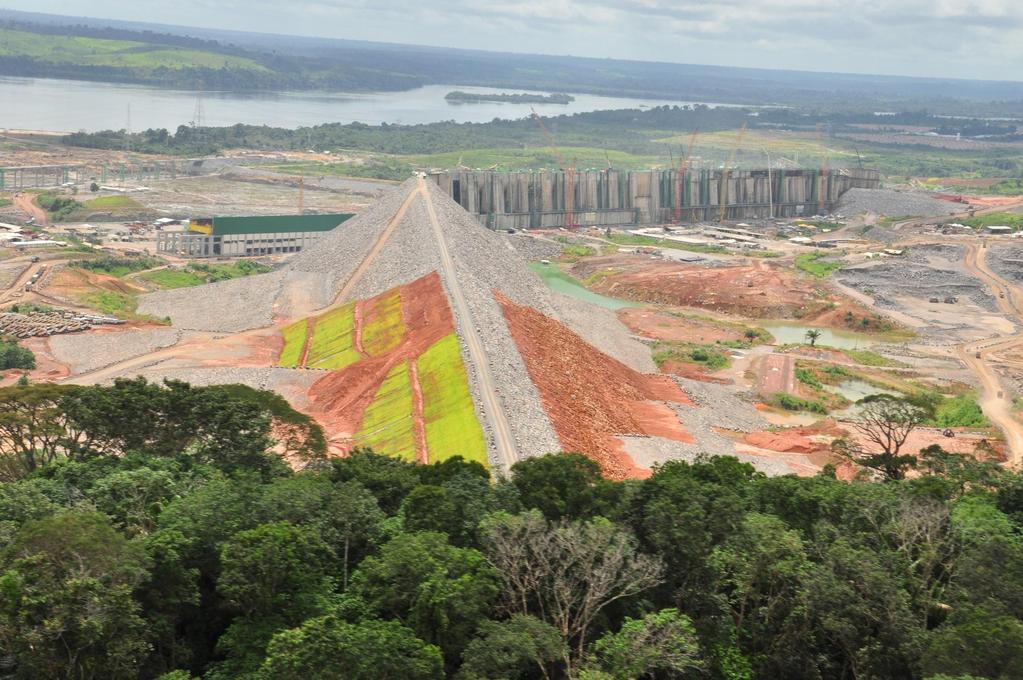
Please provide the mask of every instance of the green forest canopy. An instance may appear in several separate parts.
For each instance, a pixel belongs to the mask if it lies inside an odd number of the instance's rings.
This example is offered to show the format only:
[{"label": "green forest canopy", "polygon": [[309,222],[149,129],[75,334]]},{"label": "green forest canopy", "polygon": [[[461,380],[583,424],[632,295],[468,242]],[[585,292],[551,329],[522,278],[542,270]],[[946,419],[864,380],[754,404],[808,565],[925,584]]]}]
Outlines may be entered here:
[{"label": "green forest canopy", "polygon": [[[923,453],[925,474],[916,479],[879,483],[837,481],[833,476],[768,478],[731,456],[665,464],[647,480],[604,481],[593,461],[573,453],[519,461],[508,479],[492,480],[482,466],[457,459],[420,466],[364,451],[328,461],[319,429],[275,395],[239,386],[200,388],[174,382],[159,386],[137,379],[102,388],[36,384],[0,390],[0,653],[7,678],[309,679],[744,678],[1023,678],[1023,475],[932,448]],[[300,473],[283,464],[278,451],[306,464]]]}]

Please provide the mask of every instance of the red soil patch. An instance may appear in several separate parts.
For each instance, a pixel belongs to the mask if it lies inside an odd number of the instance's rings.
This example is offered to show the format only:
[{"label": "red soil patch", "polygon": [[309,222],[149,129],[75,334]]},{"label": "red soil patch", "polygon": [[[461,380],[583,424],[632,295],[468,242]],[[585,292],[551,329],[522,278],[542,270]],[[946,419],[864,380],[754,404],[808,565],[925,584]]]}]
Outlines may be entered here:
[{"label": "red soil patch", "polygon": [[144,288],[119,278],[105,274],[76,269],[64,269],[53,276],[47,284],[45,289],[48,294],[69,299],[75,299],[83,295],[98,292],[114,292],[134,295],[140,293],[147,292]]},{"label": "red soil patch", "polygon": [[[325,428],[331,453],[342,456],[354,447],[353,436],[359,429],[364,413],[384,379],[394,366],[404,361],[412,365],[423,352],[437,341],[454,331],[453,317],[439,275],[432,273],[400,288],[402,318],[406,331],[401,344],[391,351],[379,356],[366,358],[340,371],[331,371],[312,385],[309,392],[310,414]],[[413,414],[415,431],[419,432],[423,428],[421,407]],[[364,302],[366,310],[372,308],[379,299],[388,295],[391,290]],[[359,313],[356,317],[356,338],[361,335],[361,327],[367,320]],[[425,457],[425,446],[417,435],[417,451]],[[417,385],[413,384],[414,396]]]},{"label": "red soil patch", "polygon": [[778,432],[755,432],[745,435],[744,442],[756,447],[780,452],[811,453],[817,450],[821,444],[801,435],[788,431]]},{"label": "red soil patch", "polygon": [[617,314],[620,320],[632,331],[640,336],[652,339],[673,342],[710,343],[721,341],[742,340],[741,332],[724,328],[704,320],[682,318],[666,313],[648,309],[631,307],[618,310]]},{"label": "red soil patch", "polygon": [[721,384],[729,384],[729,381],[709,375],[703,366],[670,360],[665,362],[661,366],[661,372],[697,381]]},{"label": "red soil patch", "polygon": [[683,391],[667,376],[643,375],[595,349],[558,322],[529,307],[517,305],[495,292],[518,348],[524,359],[530,376],[540,393],[543,405],[565,450],[582,452],[597,461],[607,477],[616,479],[643,476],[649,473],[637,467],[624,450],[618,435],[651,435],[687,442],[695,441],[663,402],[692,404]]},{"label": "red soil patch", "polygon": [[413,413],[415,444],[418,462],[425,464],[428,463],[428,457],[424,410],[424,398],[416,361],[410,361],[408,365],[413,397]]},{"label": "red soil patch", "polygon": [[603,272],[614,272],[597,280],[590,288],[598,293],[649,303],[695,308],[754,319],[798,319],[829,327],[844,328],[844,315],[848,310],[856,316],[873,315],[869,310],[835,293],[822,282],[798,275],[775,264],[759,261],[749,264],[712,267],[617,255],[585,259],[572,268],[571,273],[581,279]]}]

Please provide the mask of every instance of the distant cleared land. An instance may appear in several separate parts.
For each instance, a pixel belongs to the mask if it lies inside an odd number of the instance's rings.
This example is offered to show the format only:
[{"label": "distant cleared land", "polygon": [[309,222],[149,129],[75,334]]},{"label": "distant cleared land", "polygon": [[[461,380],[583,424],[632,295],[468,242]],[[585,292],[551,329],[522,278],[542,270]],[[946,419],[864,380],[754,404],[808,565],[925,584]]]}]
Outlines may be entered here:
[{"label": "distant cleared land", "polygon": [[417,361],[418,377],[423,394],[425,427],[429,462],[436,462],[457,455],[487,465],[486,444],[482,429],[477,418],[456,334],[450,334],[431,346]]},{"label": "distant cleared land", "polygon": [[24,31],[0,29],[0,57],[19,57],[52,64],[65,64],[154,71],[158,69],[232,69],[268,72],[268,69],[251,59],[212,52],[124,40],[113,40],[74,36],[45,35]]}]

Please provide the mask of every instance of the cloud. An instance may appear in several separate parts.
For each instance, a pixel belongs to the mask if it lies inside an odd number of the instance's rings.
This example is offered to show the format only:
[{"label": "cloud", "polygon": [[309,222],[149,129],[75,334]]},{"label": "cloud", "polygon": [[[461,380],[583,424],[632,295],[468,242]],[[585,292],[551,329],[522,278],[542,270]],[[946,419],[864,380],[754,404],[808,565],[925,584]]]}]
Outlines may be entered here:
[{"label": "cloud", "polygon": [[719,0],[451,0],[429,3],[411,0],[189,0],[166,3],[161,0],[8,0],[7,4],[18,9],[234,29],[522,52],[814,70],[964,77],[1016,78],[1007,66],[1023,58],[1023,1],[1010,0],[742,0],[733,3]]}]

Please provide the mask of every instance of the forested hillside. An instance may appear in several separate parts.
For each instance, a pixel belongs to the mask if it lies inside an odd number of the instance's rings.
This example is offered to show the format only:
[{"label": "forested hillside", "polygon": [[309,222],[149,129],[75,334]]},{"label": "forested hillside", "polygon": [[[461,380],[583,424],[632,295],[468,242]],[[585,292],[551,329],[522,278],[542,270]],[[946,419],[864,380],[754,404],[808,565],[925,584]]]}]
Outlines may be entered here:
[{"label": "forested hillside", "polygon": [[[603,481],[589,458],[574,454],[537,457],[514,465],[510,479],[491,479],[483,467],[457,459],[423,467],[361,451],[345,459],[327,460],[318,428],[271,394],[238,387],[155,386],[136,379],[105,387],[21,385],[0,392],[0,673],[10,678],[319,679],[706,678],[710,679],[1023,678],[1023,476],[930,450],[927,475],[907,482],[845,483],[830,476],[767,478],[732,457],[665,465],[644,481]],[[281,452],[302,472],[284,465]]]}]

